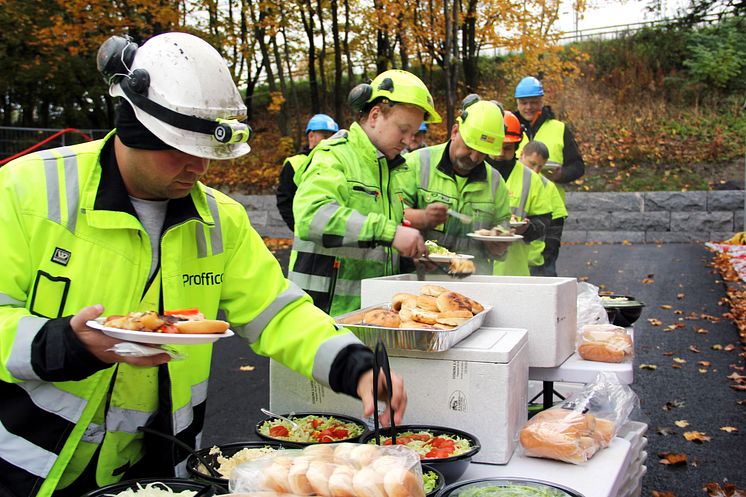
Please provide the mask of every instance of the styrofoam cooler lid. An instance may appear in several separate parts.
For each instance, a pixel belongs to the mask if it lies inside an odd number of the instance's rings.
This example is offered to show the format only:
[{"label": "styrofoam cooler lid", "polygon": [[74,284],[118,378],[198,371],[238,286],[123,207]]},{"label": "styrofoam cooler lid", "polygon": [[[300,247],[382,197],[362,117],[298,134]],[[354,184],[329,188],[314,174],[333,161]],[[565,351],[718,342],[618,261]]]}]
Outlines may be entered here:
[{"label": "styrofoam cooler lid", "polygon": [[527,333],[526,329],[482,327],[471,335],[448,350],[443,352],[428,352],[422,351],[393,349],[388,351],[390,357],[429,359],[495,363],[506,364],[510,362],[523,345],[527,345]]}]

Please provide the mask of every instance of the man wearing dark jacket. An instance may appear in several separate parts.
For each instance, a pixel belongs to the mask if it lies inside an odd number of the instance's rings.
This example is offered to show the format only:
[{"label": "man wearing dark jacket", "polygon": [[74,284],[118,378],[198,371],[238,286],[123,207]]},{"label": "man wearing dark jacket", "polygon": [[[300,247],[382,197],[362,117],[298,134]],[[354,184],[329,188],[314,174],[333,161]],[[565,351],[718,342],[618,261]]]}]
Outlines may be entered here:
[{"label": "man wearing dark jacket", "polygon": [[[518,156],[528,142],[535,140],[544,143],[549,151],[549,158],[541,172],[548,179],[555,183],[563,202],[565,201],[565,192],[563,186],[576,180],[584,175],[585,167],[583,160],[573,134],[567,125],[556,118],[550,107],[544,105],[544,92],[542,84],[539,80],[533,77],[524,77],[516,87],[515,96],[517,103],[517,116],[524,129],[524,136],[517,152]],[[553,220],[547,233],[547,237],[555,240],[558,248],[564,223],[564,218]],[[543,268],[544,274],[548,276],[556,276],[556,270],[554,266],[555,257],[549,265]]]},{"label": "man wearing dark jacket", "polygon": [[315,114],[308,122],[306,129],[308,144],[297,154],[286,158],[280,174],[276,195],[277,199],[277,206],[283,219],[291,230],[294,230],[293,201],[297,188],[293,178],[296,170],[306,159],[311,150],[322,140],[330,137],[339,130],[338,124],[329,116],[325,114]]}]

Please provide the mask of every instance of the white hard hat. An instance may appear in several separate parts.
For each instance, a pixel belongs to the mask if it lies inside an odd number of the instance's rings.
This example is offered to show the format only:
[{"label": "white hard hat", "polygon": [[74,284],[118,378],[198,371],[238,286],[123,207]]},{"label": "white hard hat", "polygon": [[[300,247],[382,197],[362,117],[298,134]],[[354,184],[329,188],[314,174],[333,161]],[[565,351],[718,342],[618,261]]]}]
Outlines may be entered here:
[{"label": "white hard hat", "polygon": [[100,47],[98,57],[98,68],[110,79],[110,95],[124,97],[132,106],[139,122],[166,144],[191,155],[212,159],[227,159],[239,157],[250,152],[248,141],[251,130],[245,123],[247,110],[225,62],[218,52],[204,40],[190,34],[174,32],[155,36],[139,47],[127,38],[112,37]]}]

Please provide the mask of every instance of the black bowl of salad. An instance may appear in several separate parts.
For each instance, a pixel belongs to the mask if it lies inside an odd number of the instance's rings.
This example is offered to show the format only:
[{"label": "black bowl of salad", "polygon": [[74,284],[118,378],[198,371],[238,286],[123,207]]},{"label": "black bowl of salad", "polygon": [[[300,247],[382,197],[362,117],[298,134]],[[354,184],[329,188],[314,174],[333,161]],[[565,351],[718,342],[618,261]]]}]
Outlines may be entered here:
[{"label": "black bowl of salad", "polygon": [[295,422],[300,428],[294,429],[291,424],[282,419],[274,417],[267,417],[257,423],[255,430],[258,436],[265,440],[287,442],[301,446],[306,446],[321,443],[358,442],[362,436],[367,433],[367,426],[362,420],[345,415],[330,413],[312,413],[305,412],[301,413],[282,414],[282,416]]},{"label": "black bowl of salad", "polygon": [[203,466],[194,454],[190,455],[186,462],[186,469],[194,480],[207,482],[227,489],[231,472],[240,464],[249,461],[254,460],[279,450],[290,449],[299,449],[301,446],[286,442],[264,441],[247,441],[225,444],[199,450],[195,452],[208,462],[212,468],[223,474],[222,478],[212,476],[208,469]]},{"label": "black bowl of salad", "polygon": [[609,315],[609,322],[617,326],[628,327],[638,320],[641,315],[643,307],[645,307],[644,303],[636,300],[634,297],[626,295],[611,294],[601,296],[602,304],[607,312],[612,311],[614,312],[613,318]]},{"label": "black bowl of salad", "polygon": [[585,497],[576,491],[557,484],[526,478],[497,477],[473,480],[451,484],[442,491],[438,497]]},{"label": "black bowl of salad", "polygon": [[175,478],[148,478],[146,479],[138,479],[123,481],[102,487],[85,494],[80,497],[93,497],[116,496],[121,493],[128,491],[137,491],[151,488],[163,491],[177,493],[186,491],[193,492],[189,495],[195,495],[199,492],[206,491],[201,497],[210,497],[214,495],[225,494],[226,490],[205,482],[200,482],[187,479]]},{"label": "black bowl of salad", "polygon": [[422,465],[423,483],[426,497],[435,497],[445,486],[445,480],[442,474],[436,469],[423,463]]},{"label": "black bowl of salad", "polygon": [[[422,462],[439,471],[443,476],[446,483],[454,482],[466,471],[472,458],[481,448],[481,444],[475,436],[460,430],[437,426],[415,425],[396,426],[396,444],[406,446],[418,452]],[[381,445],[392,445],[391,428],[380,429],[380,439]],[[361,438],[361,442],[375,444],[375,433],[369,433]]]}]

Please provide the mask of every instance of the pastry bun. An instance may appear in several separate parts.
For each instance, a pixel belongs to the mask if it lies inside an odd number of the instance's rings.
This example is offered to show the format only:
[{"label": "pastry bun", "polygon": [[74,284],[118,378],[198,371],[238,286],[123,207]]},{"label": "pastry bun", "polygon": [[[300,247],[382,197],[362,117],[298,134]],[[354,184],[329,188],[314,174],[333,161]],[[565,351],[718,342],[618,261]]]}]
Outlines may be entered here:
[{"label": "pastry bun", "polygon": [[436,298],[431,296],[423,295],[417,296],[416,306],[423,309],[437,312],[439,311]]},{"label": "pastry bun", "polygon": [[408,293],[396,293],[392,298],[392,310],[396,311],[400,311],[404,303],[411,300],[414,301],[414,306],[416,304],[417,295],[412,294]]},{"label": "pastry bun", "polygon": [[388,467],[384,473],[384,488],[388,497],[425,497],[422,478],[418,479],[413,472],[400,466],[398,467]]},{"label": "pastry bun", "polygon": [[377,326],[392,328],[399,328],[401,321],[399,316],[396,312],[383,309],[378,309],[367,312],[364,316],[364,323]]},{"label": "pastry bun", "polygon": [[471,305],[466,297],[456,292],[446,292],[441,294],[437,298],[437,307],[440,312],[444,312],[460,310],[465,310],[471,312]]},{"label": "pastry bun", "polygon": [[225,332],[229,327],[229,323],[221,320],[197,320],[191,321],[177,321],[174,325],[179,331],[180,333],[189,334],[220,334]]},{"label": "pastry bun", "polygon": [[429,284],[421,286],[420,293],[423,295],[438,297],[440,294],[448,292],[448,290],[441,286]]}]

